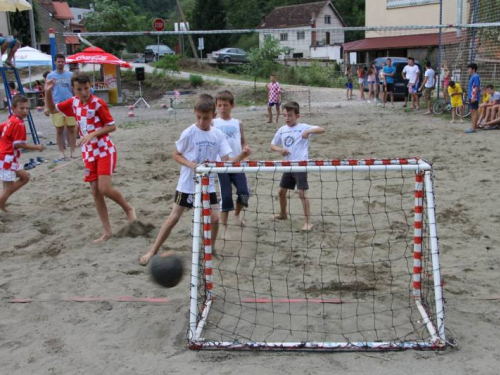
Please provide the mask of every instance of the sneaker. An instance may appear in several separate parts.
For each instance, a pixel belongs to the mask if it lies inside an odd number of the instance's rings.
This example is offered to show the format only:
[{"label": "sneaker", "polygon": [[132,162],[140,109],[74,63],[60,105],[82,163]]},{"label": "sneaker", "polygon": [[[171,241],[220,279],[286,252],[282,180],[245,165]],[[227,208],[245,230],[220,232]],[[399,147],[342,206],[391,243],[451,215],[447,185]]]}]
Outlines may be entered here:
[{"label": "sneaker", "polygon": [[476,130],[470,128],[470,129],[465,130],[465,133],[469,134],[476,133]]}]

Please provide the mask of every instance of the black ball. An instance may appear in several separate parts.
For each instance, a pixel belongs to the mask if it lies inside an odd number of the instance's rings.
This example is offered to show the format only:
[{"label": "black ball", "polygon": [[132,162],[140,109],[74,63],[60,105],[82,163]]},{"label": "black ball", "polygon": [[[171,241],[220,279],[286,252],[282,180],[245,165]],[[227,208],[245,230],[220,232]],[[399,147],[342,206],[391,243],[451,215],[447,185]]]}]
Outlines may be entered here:
[{"label": "black ball", "polygon": [[179,283],[182,278],[184,270],[183,264],[181,258],[173,253],[164,253],[162,254],[156,255],[151,259],[150,273],[153,281],[162,286],[167,288],[171,288],[175,286]]}]

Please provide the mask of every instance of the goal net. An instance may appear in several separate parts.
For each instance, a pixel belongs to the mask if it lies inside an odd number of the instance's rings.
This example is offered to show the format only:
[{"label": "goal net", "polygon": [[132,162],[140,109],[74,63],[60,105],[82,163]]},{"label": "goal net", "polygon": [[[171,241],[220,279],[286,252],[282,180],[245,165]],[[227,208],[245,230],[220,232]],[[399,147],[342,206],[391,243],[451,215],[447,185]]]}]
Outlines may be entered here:
[{"label": "goal net", "polygon": [[[446,346],[431,164],[416,158],[412,159],[389,159],[253,162],[227,162],[207,163],[197,167],[193,235],[192,270],[190,292],[190,324],[187,336],[191,349],[358,350],[442,349]],[[214,253],[208,189],[211,173],[246,173],[251,193],[249,207],[242,212],[247,225],[241,226],[230,213],[227,230],[221,226]],[[293,191],[287,192],[287,220],[272,220],[280,209],[278,190],[282,172],[307,172],[309,187],[306,194],[310,201],[312,230],[303,233],[304,213],[301,198]]]},{"label": "goal net", "polygon": [[306,114],[311,117],[311,93],[310,89],[286,89],[288,90],[283,90],[282,95],[282,105],[290,101],[294,101],[298,103],[300,107],[302,115]]}]

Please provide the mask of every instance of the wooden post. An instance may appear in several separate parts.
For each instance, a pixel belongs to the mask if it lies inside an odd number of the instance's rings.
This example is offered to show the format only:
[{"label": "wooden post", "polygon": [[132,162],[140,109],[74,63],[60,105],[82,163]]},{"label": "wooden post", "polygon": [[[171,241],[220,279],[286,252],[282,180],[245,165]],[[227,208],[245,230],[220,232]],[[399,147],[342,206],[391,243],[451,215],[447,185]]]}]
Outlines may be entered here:
[{"label": "wooden post", "polygon": [[[198,56],[196,48],[192,38],[192,36],[191,34],[187,34],[192,50],[192,51],[199,67],[201,66]],[[179,2],[179,0],[176,0],[177,8],[178,6],[180,16],[183,23],[187,24],[186,19],[183,12]]]}]

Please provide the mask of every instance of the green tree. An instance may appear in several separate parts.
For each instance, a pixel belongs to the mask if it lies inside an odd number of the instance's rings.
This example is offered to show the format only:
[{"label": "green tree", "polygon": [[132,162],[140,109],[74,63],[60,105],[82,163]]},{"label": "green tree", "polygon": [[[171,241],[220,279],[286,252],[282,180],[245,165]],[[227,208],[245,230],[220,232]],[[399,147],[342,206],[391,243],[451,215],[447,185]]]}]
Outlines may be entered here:
[{"label": "green tree", "polygon": [[[137,15],[129,6],[121,6],[116,0],[95,0],[95,11],[85,15],[85,21],[86,28],[90,32],[130,31],[147,30],[149,22],[145,16]],[[108,52],[117,54],[126,49],[132,52],[143,49],[148,40],[143,37],[93,37],[88,39],[93,43]]]},{"label": "green tree", "polygon": [[[29,12],[25,11],[21,12],[17,11],[15,13],[13,12],[9,13],[9,22],[12,33],[20,42],[22,46],[31,46],[31,36],[29,16]],[[39,17],[38,13],[37,6],[33,6],[34,19],[35,23],[35,33],[37,41],[40,37],[42,30],[39,24]]]},{"label": "green tree", "polygon": [[[191,30],[223,30],[227,28],[226,12],[223,5],[222,0],[196,0],[196,2],[192,14],[192,21]],[[219,34],[215,35],[204,35],[205,52],[208,53],[227,46],[228,40],[228,34]]]},{"label": "green tree", "polygon": [[275,38],[269,36],[264,38],[264,40],[261,46],[250,50],[249,55],[249,59],[250,63],[245,65],[245,69],[248,74],[254,77],[254,91],[256,91],[256,82],[258,77],[265,78],[280,68],[280,64],[275,62],[279,55],[284,52],[284,48],[280,46],[280,42]]}]

